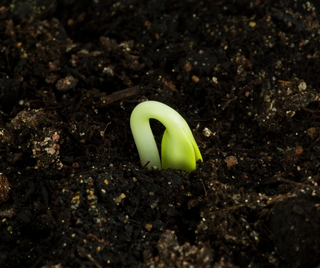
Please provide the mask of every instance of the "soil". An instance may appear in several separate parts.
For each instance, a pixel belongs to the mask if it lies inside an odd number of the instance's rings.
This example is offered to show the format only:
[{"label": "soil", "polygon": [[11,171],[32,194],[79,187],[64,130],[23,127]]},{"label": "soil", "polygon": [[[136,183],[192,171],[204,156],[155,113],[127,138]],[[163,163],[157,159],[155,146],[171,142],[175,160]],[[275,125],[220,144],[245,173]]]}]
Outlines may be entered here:
[{"label": "soil", "polygon": [[[319,8],[306,1],[223,0],[219,1],[165,0],[76,1],[72,0],[1,0],[0,5],[0,173],[0,267],[229,267],[315,267],[320,264],[320,191],[319,184],[320,146],[320,39]],[[196,170],[190,173],[177,170],[147,170],[141,167],[129,124],[130,115],[136,104],[146,100],[155,100],[169,105],[183,116],[191,128],[203,157]],[[159,122],[152,120],[151,125],[159,148],[164,128]]]}]

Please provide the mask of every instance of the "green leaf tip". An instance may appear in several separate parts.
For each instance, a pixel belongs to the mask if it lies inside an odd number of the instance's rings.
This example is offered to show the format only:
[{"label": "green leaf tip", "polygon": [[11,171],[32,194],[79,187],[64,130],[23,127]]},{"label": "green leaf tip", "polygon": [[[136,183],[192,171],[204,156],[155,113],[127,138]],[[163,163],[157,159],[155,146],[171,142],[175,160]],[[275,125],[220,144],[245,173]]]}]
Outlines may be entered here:
[{"label": "green leaf tip", "polygon": [[[196,163],[199,160],[203,161],[201,154],[191,131],[187,123],[180,114],[170,107],[162,103],[155,101],[147,101],[139,104],[135,107],[131,115],[130,122],[131,129],[138,151],[141,163],[143,166],[150,162],[147,166],[149,169],[154,166],[158,168],[169,169],[167,168],[184,170],[188,172],[195,170],[197,166]],[[161,162],[160,159],[158,149],[150,126],[149,119],[155,119],[161,122],[166,128],[162,138],[161,149]]]}]

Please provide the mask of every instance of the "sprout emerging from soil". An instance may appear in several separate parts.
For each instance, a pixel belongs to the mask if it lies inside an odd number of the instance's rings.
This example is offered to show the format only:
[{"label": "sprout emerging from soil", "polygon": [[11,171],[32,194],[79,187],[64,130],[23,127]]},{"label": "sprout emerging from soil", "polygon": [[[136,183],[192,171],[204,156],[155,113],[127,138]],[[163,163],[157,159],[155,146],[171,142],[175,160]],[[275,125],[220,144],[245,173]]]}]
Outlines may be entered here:
[{"label": "sprout emerging from soil", "polygon": [[[130,122],[131,129],[138,151],[142,166],[146,165],[149,169],[154,166],[158,168],[168,169],[168,168],[184,170],[190,172],[196,169],[196,162],[199,160],[203,161],[201,154],[191,131],[187,123],[180,114],[170,107],[162,103],[154,101],[146,101],[136,106],[131,115]],[[149,119],[155,119],[161,122],[166,128],[162,138],[161,151],[161,163],[160,160],[158,149],[150,126]]]}]

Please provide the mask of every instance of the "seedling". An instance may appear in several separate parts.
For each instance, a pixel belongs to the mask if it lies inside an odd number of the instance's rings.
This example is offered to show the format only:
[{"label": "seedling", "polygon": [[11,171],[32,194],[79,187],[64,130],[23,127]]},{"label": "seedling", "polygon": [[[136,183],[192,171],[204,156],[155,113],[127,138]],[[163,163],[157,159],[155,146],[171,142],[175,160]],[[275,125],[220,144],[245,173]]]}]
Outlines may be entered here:
[{"label": "seedling", "polygon": [[[187,123],[180,114],[170,107],[162,103],[155,101],[147,101],[141,103],[135,107],[131,115],[130,122],[131,129],[139,155],[142,166],[146,165],[149,169],[154,166],[160,169],[168,169],[168,168],[184,170],[190,172],[196,169],[196,162],[199,160],[203,161],[201,154],[191,131]],[[158,149],[150,126],[149,119],[155,119],[161,122],[166,128],[162,138],[161,149],[161,162],[160,159]]]}]

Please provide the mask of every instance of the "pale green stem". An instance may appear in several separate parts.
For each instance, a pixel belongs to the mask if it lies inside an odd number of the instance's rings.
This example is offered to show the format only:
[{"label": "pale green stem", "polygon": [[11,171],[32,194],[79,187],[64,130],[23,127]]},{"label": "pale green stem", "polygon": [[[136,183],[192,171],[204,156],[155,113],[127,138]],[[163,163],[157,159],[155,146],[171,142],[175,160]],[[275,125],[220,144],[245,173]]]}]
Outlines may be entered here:
[{"label": "pale green stem", "polygon": [[[148,167],[156,166],[159,170],[162,167],[158,150],[152,131],[150,127],[149,119],[154,119],[158,120],[165,126],[167,130],[170,135],[178,135],[182,129],[194,142],[195,147],[196,145],[192,133],[188,125],[181,115],[175,111],[175,110],[168,106],[159,102],[153,101],[147,101],[142,103],[141,103],[133,110],[130,121],[131,130],[136,144],[142,165],[144,165],[149,161]],[[202,158],[198,148],[196,148],[197,152],[196,153],[197,158],[202,160]]]}]

